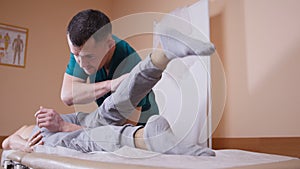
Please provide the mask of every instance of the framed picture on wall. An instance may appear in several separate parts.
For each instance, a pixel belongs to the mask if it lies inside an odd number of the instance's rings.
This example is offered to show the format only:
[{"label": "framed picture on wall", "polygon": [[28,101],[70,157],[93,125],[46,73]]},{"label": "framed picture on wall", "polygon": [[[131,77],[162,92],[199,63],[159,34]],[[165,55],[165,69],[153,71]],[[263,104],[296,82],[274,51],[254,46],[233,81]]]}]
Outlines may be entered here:
[{"label": "framed picture on wall", "polygon": [[25,67],[26,57],[27,42],[28,34],[28,30],[29,29],[16,26],[0,23],[0,65],[14,66],[17,67]]}]

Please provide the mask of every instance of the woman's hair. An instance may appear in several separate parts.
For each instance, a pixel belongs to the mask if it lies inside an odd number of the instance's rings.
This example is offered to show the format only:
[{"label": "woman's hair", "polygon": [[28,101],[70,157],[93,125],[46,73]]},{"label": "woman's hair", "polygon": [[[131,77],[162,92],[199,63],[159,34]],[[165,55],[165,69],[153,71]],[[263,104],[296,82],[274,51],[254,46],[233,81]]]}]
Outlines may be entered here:
[{"label": "woman's hair", "polygon": [[92,36],[96,41],[100,41],[107,37],[112,31],[112,27],[110,21],[110,19],[103,13],[97,10],[89,9],[80,12],[73,17],[70,22],[67,29],[67,33],[69,34],[69,37],[73,45],[76,46],[80,47],[81,46]]}]

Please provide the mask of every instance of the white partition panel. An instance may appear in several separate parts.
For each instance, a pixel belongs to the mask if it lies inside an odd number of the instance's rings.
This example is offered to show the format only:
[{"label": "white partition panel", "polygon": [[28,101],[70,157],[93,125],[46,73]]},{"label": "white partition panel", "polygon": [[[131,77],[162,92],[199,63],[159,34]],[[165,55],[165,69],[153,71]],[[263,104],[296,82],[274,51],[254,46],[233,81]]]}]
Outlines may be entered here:
[{"label": "white partition panel", "polygon": [[[166,117],[171,124],[177,136],[181,138],[186,142],[197,143],[202,145],[211,147],[210,128],[210,112],[211,108],[210,87],[210,60],[208,56],[192,56],[182,59],[176,59],[171,62],[164,73],[161,81],[155,86],[154,90],[159,109],[161,114]],[[207,41],[209,41],[209,21],[208,0],[201,0],[187,8],[189,15],[189,19],[194,28],[189,33],[190,36]]]}]

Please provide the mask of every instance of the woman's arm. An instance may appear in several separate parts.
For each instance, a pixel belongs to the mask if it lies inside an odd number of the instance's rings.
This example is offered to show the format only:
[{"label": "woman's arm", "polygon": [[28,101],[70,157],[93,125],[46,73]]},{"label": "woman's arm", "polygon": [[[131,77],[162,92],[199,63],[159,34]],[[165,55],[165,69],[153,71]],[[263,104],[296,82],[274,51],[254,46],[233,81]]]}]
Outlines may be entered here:
[{"label": "woman's arm", "polygon": [[41,107],[40,108],[35,114],[37,126],[41,128],[43,127],[50,131],[51,132],[70,132],[82,129],[84,127],[71,123],[67,122],[63,120],[59,113],[58,113],[53,109],[49,109]]},{"label": "woman's arm", "polygon": [[34,147],[34,146],[43,144],[42,140],[42,136],[40,131],[36,132],[31,138],[29,138],[31,133],[34,126],[35,125],[32,125],[28,126],[24,126],[11,135],[2,142],[2,148],[5,150],[11,150],[9,149],[15,150],[19,150],[27,152],[32,152]]}]

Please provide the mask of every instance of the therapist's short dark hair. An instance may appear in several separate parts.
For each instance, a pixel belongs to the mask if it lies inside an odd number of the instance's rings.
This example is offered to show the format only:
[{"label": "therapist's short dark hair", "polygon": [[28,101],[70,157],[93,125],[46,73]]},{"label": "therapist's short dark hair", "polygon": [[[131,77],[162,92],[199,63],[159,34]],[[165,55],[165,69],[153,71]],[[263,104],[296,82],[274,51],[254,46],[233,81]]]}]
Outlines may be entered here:
[{"label": "therapist's short dark hair", "polygon": [[67,32],[71,41],[74,46],[80,47],[85,44],[86,41],[91,37],[93,37],[96,41],[100,41],[107,37],[112,31],[112,27],[110,21],[110,20],[105,14],[100,11],[91,9],[87,9],[80,12],[75,15],[71,20],[67,28]]}]

